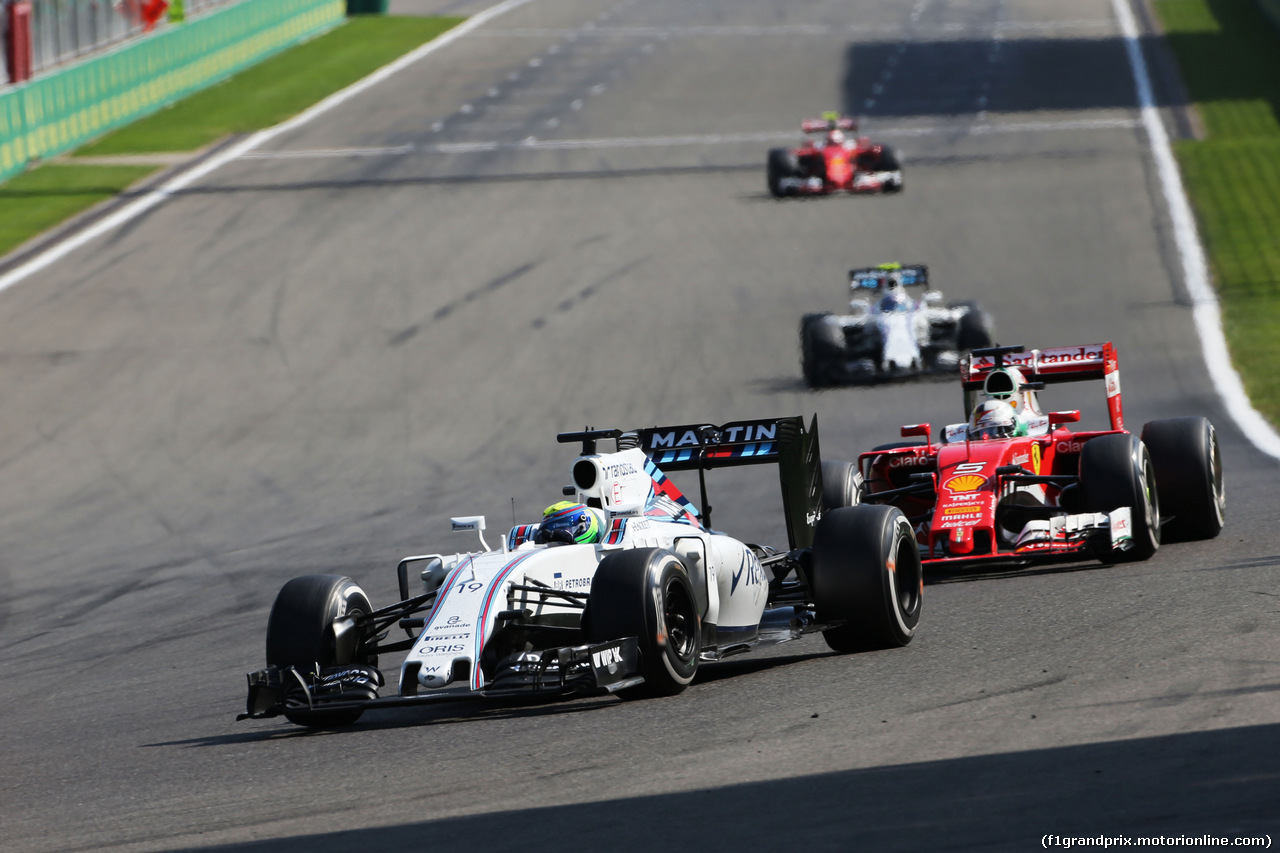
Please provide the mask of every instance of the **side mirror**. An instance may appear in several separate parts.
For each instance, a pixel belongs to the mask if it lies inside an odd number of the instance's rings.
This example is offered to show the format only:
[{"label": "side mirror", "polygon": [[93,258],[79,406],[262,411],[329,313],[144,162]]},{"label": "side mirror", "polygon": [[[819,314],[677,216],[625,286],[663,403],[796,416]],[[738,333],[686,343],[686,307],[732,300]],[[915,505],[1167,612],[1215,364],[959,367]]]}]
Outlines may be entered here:
[{"label": "side mirror", "polygon": [[485,516],[467,516],[465,517],[455,517],[451,518],[451,529],[456,532],[463,531],[476,531],[479,537],[480,543],[486,552],[491,550],[485,541],[483,536],[483,532],[486,528]]},{"label": "side mirror", "polygon": [[1050,427],[1052,429],[1063,424],[1070,423],[1074,423],[1080,420],[1080,410],[1069,410],[1065,411],[1050,412],[1048,415]]},{"label": "side mirror", "polygon": [[900,433],[902,437],[924,436],[926,445],[931,444],[931,424],[924,424],[902,425]]}]

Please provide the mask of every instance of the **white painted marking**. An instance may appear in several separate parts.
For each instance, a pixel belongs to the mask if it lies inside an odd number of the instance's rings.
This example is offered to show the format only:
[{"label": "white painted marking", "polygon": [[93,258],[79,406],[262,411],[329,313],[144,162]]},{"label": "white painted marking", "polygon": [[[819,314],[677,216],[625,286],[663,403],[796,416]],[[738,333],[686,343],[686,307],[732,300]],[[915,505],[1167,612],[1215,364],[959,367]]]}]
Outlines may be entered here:
[{"label": "white painted marking", "polygon": [[[818,37],[871,36],[900,36],[901,28],[895,25],[848,24],[841,26],[815,24],[747,25],[635,26],[598,26],[589,22],[577,30],[546,28],[492,28],[476,33],[475,37],[500,38],[572,39],[582,35],[619,38],[668,38],[672,36],[703,37],[786,37],[807,36]],[[1026,34],[1052,34],[1085,30],[1114,30],[1115,22],[1109,19],[1084,19],[1076,20],[1040,22],[997,22],[993,28],[997,36],[1006,32]],[[917,26],[912,29],[913,39],[923,40],[940,35],[968,35],[971,28],[963,23],[944,23],[936,25]]]},{"label": "white painted marking", "polygon": [[1271,457],[1280,458],[1280,436],[1251,404],[1239,375],[1232,365],[1221,323],[1221,313],[1216,294],[1209,280],[1208,267],[1193,215],[1168,138],[1156,107],[1149,75],[1141,49],[1138,29],[1128,0],[1112,0],[1112,5],[1121,28],[1137,93],[1142,121],[1147,134],[1174,229],[1175,240],[1182,265],[1185,285],[1193,303],[1193,316],[1212,384],[1217,390],[1229,414],[1254,446]]},{"label": "white painted marking", "polygon": [[[488,140],[427,145],[353,149],[321,149],[248,152],[241,157],[245,160],[309,159],[340,158],[350,156],[400,156],[410,153],[449,154],[520,150],[559,150],[670,147],[691,145],[710,146],[733,143],[758,143],[800,138],[795,129],[761,132],[654,137],[542,140],[535,143]],[[1129,118],[1066,121],[1012,122],[997,124],[955,124],[908,127],[875,127],[873,135],[888,139],[937,135],[951,136],[1131,129],[1139,125],[1139,121]]]},{"label": "white painted marking", "polygon": [[51,246],[25,263],[0,276],[0,291],[4,291],[55,263],[91,241],[139,217],[178,191],[187,187],[225,165],[277,137],[304,125],[422,59],[472,32],[494,18],[529,3],[533,0],[506,0],[473,16],[461,24],[349,86],[331,95],[289,120],[251,135],[210,157],[198,165],[147,193],[135,201]]}]

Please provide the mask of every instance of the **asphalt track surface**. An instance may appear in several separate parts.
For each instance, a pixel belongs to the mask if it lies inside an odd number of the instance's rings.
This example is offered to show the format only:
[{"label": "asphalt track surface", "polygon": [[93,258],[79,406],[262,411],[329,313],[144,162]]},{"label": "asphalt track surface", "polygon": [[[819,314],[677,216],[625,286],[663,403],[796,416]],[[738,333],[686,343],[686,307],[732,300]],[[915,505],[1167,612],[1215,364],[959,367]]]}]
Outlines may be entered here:
[{"label": "asphalt track surface", "polygon": [[[1106,0],[806,0],[532,0],[250,157],[238,161],[0,296],[0,761],[0,845],[7,851],[209,849],[778,849],[1029,849],[1056,835],[1276,835],[1280,733],[1280,562],[1275,461],[1253,450],[1223,413],[1203,367],[1115,21]],[[350,573],[380,605],[394,600],[394,563],[405,554],[470,546],[447,531],[448,515],[486,513],[492,537],[557,499],[572,451],[553,442],[557,430],[816,413],[825,457],[850,457],[913,422],[949,423],[963,416],[955,385],[931,382],[812,393],[799,382],[797,327],[802,312],[841,307],[846,268],[893,259],[928,262],[948,297],[980,299],[993,313],[1005,344],[1118,343],[1128,423],[1201,412],[1218,424],[1228,479],[1228,526],[1216,541],[1165,546],[1148,564],[1087,565],[932,578],[918,640],[903,650],[837,657],[815,637],[709,667],[682,696],[633,704],[610,698],[528,706],[471,703],[371,714],[347,731],[312,733],[273,721],[239,722],[246,672],[261,665],[266,612],[283,581],[306,572]],[[835,107],[864,115],[866,131],[903,151],[908,187],[902,195],[777,203],[764,192],[764,149],[793,140],[800,119]],[[766,471],[711,476],[717,526],[753,541],[783,543],[776,483]],[[1048,401],[1103,420],[1101,387],[1061,388]]]}]

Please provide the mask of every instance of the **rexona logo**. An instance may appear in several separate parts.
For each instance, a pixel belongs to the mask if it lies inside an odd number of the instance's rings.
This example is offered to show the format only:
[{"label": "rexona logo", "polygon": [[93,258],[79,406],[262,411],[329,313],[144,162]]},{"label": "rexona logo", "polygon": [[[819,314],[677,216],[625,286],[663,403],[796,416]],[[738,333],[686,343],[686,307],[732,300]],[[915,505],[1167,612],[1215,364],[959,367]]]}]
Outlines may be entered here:
[{"label": "rexona logo", "polygon": [[692,447],[707,445],[768,441],[777,440],[777,422],[764,422],[762,423],[738,423],[719,428],[713,427],[683,427],[665,430],[654,430],[648,433],[648,449]]}]

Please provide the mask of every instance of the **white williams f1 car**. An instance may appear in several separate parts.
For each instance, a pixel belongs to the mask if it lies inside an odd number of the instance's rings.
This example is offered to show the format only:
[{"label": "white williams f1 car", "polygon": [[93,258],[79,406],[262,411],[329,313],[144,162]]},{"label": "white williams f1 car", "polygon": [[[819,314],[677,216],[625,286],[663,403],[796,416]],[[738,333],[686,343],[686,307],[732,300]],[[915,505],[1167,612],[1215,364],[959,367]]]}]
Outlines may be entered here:
[{"label": "white williams f1 car", "polygon": [[976,302],[953,302],[943,306],[941,292],[928,289],[928,268],[924,265],[905,266],[895,263],[849,270],[851,294],[850,314],[838,315],[827,312],[805,315],[800,326],[802,371],[807,384],[814,388],[846,383],[864,383],[929,373],[952,373],[957,369],[963,351],[992,346],[993,321]]},{"label": "white williams f1 car", "polygon": [[[239,719],[282,716],[301,725],[326,727],[353,723],[365,710],[466,697],[610,692],[626,696],[677,694],[693,680],[700,664],[819,631],[835,651],[903,646],[914,637],[923,602],[921,563],[912,526],[895,507],[858,505],[863,484],[853,463],[820,461],[816,420],[806,429],[800,416],[775,420],[562,434],[558,439],[582,446],[564,493],[574,499],[554,505],[541,522],[514,526],[497,550],[485,545],[483,517],[455,517],[453,529],[479,532],[482,551],[406,557],[398,566],[401,602],[377,610],[354,580],[336,575],[303,576],[286,583],[273,605],[267,627],[267,668],[250,674],[247,710]],[[711,528],[704,471],[716,467],[774,463],[778,468],[789,540],[787,551],[751,545]],[[703,507],[699,512],[662,470],[697,470]],[[392,652],[407,652],[387,696],[379,660]],[[613,443],[614,452],[598,452],[599,442]],[[408,638],[389,638],[398,626]]]}]

